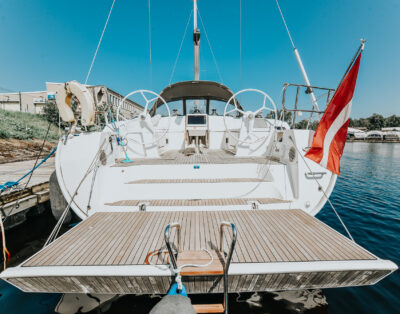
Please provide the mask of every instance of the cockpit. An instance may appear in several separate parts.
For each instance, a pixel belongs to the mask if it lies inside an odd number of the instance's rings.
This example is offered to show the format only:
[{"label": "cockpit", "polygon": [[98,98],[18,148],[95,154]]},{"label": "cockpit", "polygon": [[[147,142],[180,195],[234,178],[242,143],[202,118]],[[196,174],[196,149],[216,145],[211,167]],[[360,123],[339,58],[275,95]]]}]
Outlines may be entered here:
[{"label": "cockpit", "polygon": [[[117,122],[119,134],[129,143],[129,149],[141,156],[151,156],[156,157],[166,151],[174,150],[179,151],[186,155],[195,154],[201,154],[209,150],[225,150],[240,156],[258,155],[264,152],[276,129],[277,112],[274,102],[266,93],[255,89],[243,90],[235,94],[225,85],[210,81],[184,81],[167,86],[160,94],[145,90],[134,91],[126,96],[130,100],[143,105],[144,109],[137,117],[125,116],[120,107],[117,111]],[[244,109],[239,99],[242,99],[244,93],[252,93],[259,98],[253,96],[249,98],[255,106]]]}]

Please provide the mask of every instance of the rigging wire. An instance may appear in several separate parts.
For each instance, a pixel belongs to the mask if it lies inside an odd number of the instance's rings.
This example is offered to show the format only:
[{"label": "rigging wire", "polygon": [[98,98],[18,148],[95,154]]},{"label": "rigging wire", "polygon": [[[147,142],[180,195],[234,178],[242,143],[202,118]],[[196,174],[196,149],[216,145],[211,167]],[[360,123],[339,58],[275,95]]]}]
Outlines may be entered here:
[{"label": "rigging wire", "polygon": [[16,93],[16,91],[12,90],[9,89],[4,87],[0,86],[0,90],[1,90],[5,92],[12,93]]},{"label": "rigging wire", "polygon": [[105,24],[101,35],[96,49],[88,72],[85,81],[85,86],[87,83],[92,70],[95,60],[97,56],[98,51],[100,47],[104,34],[108,24],[112,11],[116,0],[113,0],[108,16]]},{"label": "rigging wire", "polygon": [[205,26],[199,10],[198,11],[198,12],[203,29],[204,27],[204,32],[213,58],[213,60],[217,70],[219,78],[222,84],[223,84],[223,81],[221,73],[219,67],[217,63],[217,61],[213,52],[212,47],[209,40]]},{"label": "rigging wire", "polygon": [[170,78],[168,86],[169,85],[170,85],[172,81],[177,64],[180,54],[183,44],[187,31],[190,21],[191,17],[193,13],[193,10],[191,10],[187,23],[185,29],[180,45],[177,56],[174,63]]},{"label": "rigging wire", "polygon": [[149,36],[149,64],[150,70],[149,68],[150,74],[150,89],[152,89],[152,45],[151,26],[151,0],[148,0],[148,18]]},{"label": "rigging wire", "polygon": [[285,27],[287,32],[293,48],[294,49],[296,48],[290,32],[285,19],[279,4],[278,0],[276,0],[276,3],[281,16]]},{"label": "rigging wire", "polygon": [[[55,239],[60,231],[63,223],[71,207],[71,205],[80,188],[82,184],[89,174],[95,170],[98,164],[100,157],[101,152],[103,148],[106,143],[106,139],[104,139],[98,150],[95,155],[91,162],[86,172],[77,186],[73,194],[72,195],[70,200],[67,205],[56,224],[48,238],[45,243],[43,247],[45,247]],[[88,215],[88,211],[86,214]]]},{"label": "rigging wire", "polygon": [[[313,179],[315,180],[318,185],[319,189],[320,188],[335,214],[342,225],[347,234],[352,241],[355,242],[355,241],[345,224],[341,218],[339,214],[327,195],[321,184],[319,182],[317,178],[313,175]],[[311,174],[313,172],[305,159],[305,158],[301,153],[296,145],[296,144],[292,138],[293,137],[289,137],[292,141],[299,155],[300,155]]]},{"label": "rigging wire", "polygon": [[242,0],[239,0],[239,50],[240,72],[240,78],[239,85],[240,83],[239,89],[241,90],[243,86],[242,75]]}]

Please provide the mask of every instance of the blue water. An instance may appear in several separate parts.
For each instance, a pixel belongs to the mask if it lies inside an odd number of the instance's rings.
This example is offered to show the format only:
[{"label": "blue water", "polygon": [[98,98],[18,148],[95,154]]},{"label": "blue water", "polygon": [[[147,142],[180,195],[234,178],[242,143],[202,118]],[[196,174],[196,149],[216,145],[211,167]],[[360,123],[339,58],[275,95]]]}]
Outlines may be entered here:
[{"label": "blue water", "polygon": [[[341,176],[338,180],[331,197],[332,201],[357,243],[369,250],[380,258],[390,259],[400,266],[400,144],[362,143],[347,143],[342,161]],[[278,297],[273,294],[245,294],[241,295],[231,294],[230,299],[230,313],[236,314],[243,313],[350,313],[400,313],[400,276],[398,270],[374,286],[333,289],[325,289],[321,291],[307,291],[302,295],[317,301],[314,307],[307,307],[289,294]],[[0,313],[52,313],[55,306],[60,296],[53,294],[32,294],[24,293],[0,280]],[[106,313],[146,313],[160,299],[143,296],[126,296],[114,302],[111,307]],[[326,205],[317,217],[337,230],[344,234],[344,230],[330,207]],[[52,224],[47,220],[47,228],[43,228],[42,233],[36,235],[42,242]],[[20,243],[15,243],[15,247],[21,247]],[[23,228],[33,228],[27,226]]]},{"label": "blue water", "polygon": [[[357,243],[369,250],[382,259],[388,259],[400,266],[400,143],[347,143],[342,161],[341,175],[331,196],[331,200]],[[329,313],[400,313],[400,275],[398,270],[374,286],[334,289],[327,289],[323,292],[327,298]],[[337,230],[343,233],[343,229],[331,209],[326,205],[317,217]]]}]

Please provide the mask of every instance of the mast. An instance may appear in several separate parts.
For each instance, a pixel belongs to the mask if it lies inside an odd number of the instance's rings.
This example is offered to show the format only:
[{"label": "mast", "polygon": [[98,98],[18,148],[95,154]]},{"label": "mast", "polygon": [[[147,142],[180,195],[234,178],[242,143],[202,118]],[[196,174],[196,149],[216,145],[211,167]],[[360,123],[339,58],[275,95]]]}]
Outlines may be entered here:
[{"label": "mast", "polygon": [[200,31],[197,27],[197,0],[193,0],[193,21],[194,27],[193,32],[194,52],[194,80],[198,80],[200,79],[199,75],[199,71],[200,63],[199,56],[200,50],[199,52],[200,44]]}]

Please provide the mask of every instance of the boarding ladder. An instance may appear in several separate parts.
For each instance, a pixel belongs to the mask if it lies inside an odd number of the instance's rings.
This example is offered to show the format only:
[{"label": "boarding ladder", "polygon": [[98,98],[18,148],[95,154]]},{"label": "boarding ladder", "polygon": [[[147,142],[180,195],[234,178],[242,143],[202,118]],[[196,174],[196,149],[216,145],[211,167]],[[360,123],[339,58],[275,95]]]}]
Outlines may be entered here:
[{"label": "boarding ladder", "polygon": [[[222,222],[219,227],[220,241],[219,251],[213,250],[210,252],[213,258],[212,262],[208,265],[203,267],[186,267],[181,269],[180,276],[187,276],[195,277],[199,276],[223,276],[224,290],[224,299],[222,304],[193,304],[196,313],[228,313],[228,273],[237,237],[237,231],[235,225],[230,222]],[[204,250],[186,250],[182,251],[181,243],[181,225],[178,223],[167,224],[165,229],[164,236],[170,259],[171,266],[175,269],[182,265],[193,264],[198,264],[205,252]],[[223,249],[224,228],[231,228],[232,234],[232,241],[228,253],[226,254]],[[170,240],[171,231],[173,228],[177,228],[177,242],[176,251],[174,254]]]}]

